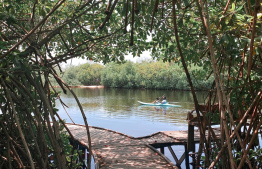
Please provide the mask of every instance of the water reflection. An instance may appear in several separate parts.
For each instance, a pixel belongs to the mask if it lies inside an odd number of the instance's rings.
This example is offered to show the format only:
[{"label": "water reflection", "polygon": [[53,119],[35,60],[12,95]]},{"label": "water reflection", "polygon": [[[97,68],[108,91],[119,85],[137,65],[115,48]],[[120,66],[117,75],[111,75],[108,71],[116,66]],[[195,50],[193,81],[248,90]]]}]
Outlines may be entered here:
[{"label": "water reflection", "polygon": [[162,114],[166,115],[167,107],[163,106],[165,107],[153,107],[156,111],[157,112],[162,112]]}]

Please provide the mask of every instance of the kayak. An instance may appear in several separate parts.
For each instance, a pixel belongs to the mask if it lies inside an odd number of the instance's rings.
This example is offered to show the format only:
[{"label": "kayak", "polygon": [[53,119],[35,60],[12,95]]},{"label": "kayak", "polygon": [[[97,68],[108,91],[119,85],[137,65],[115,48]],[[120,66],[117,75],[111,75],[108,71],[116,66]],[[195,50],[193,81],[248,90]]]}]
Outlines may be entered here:
[{"label": "kayak", "polygon": [[182,107],[180,105],[168,104],[169,103],[164,104],[158,103],[147,103],[139,101],[138,101],[141,105],[154,106],[161,106],[174,107]]}]

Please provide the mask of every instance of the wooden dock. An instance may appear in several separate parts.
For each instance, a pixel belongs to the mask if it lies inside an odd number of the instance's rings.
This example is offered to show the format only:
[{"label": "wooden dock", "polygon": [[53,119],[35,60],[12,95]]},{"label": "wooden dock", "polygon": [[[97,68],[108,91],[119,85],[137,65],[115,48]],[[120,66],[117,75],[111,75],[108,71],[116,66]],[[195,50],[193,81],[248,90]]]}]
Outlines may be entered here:
[{"label": "wooden dock", "polygon": [[[180,165],[185,158],[188,163],[187,145],[188,131],[168,131],[158,132],[148,136],[142,137],[133,137],[114,131],[102,128],[96,127],[89,127],[91,138],[92,150],[94,157],[96,168],[106,169],[113,168],[139,168],[174,169],[179,168],[175,165],[181,166]],[[74,139],[87,148],[88,148],[88,139],[86,133],[86,129],[84,125],[66,123],[67,126],[74,137]],[[185,152],[179,160],[176,156],[175,153],[171,147],[173,145],[185,145]],[[164,156],[164,147],[168,147],[177,164],[176,165]],[[194,141],[199,143],[199,132],[196,131],[194,135]],[[160,152],[155,149],[160,148]]]}]

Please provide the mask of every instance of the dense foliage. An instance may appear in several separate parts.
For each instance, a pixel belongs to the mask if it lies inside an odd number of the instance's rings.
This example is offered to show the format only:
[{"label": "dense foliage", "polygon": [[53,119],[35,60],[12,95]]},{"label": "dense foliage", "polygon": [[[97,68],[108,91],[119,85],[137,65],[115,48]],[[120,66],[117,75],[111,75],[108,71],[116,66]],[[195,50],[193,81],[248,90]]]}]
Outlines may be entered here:
[{"label": "dense foliage", "polygon": [[[219,141],[210,143],[212,139],[206,139],[204,130],[206,126],[199,125],[201,139],[196,164],[205,167],[231,168],[254,167],[261,166],[262,162],[258,153],[262,150],[257,146],[258,134],[262,125],[261,114],[261,78],[262,74],[261,39],[261,0],[212,1],[192,0],[171,1],[167,0],[134,0],[130,1],[92,0],[83,1],[77,0],[62,0],[58,1],[46,0],[27,1],[19,0],[1,0],[0,5],[0,105],[2,114],[0,116],[0,145],[1,153],[0,164],[5,168],[29,167],[34,168],[66,168],[72,166],[63,144],[60,123],[63,123],[56,112],[55,105],[55,98],[59,98],[59,94],[53,87],[49,77],[54,77],[65,93],[67,88],[71,91],[58,75],[57,70],[61,71],[59,64],[71,58],[82,57],[96,61],[111,62],[121,62],[128,51],[138,56],[145,50],[151,49],[153,58],[166,61],[176,61],[182,65],[193,97],[198,120],[201,112],[205,115],[203,124],[207,124],[210,135],[215,140],[209,114],[214,112],[212,108],[218,99],[218,116],[221,126],[221,133]],[[194,79],[187,69],[192,63],[202,67],[207,78],[211,75],[215,79],[206,102],[209,110],[202,111],[195,95]],[[117,79],[122,86],[127,85],[132,86],[131,78],[134,74],[134,70],[130,65],[122,71],[131,75],[124,79]],[[200,164],[200,157],[203,151],[205,155],[204,163]],[[79,102],[80,108],[88,131],[88,125]],[[138,85],[151,85],[151,82],[145,81]],[[49,159],[50,154],[54,154],[54,160]],[[245,122],[250,117],[249,125]],[[92,149],[90,141],[88,148]],[[240,131],[244,132],[241,136]]]},{"label": "dense foliage", "polygon": [[[174,63],[152,62],[148,62],[136,63],[128,62],[124,64],[111,63],[106,65],[102,72],[102,84],[109,87],[135,88],[163,89],[189,90],[190,89],[188,85],[187,79],[182,67],[181,67]],[[213,82],[213,78],[206,80],[205,78],[203,69],[197,66],[192,66],[190,69],[191,74],[195,77],[193,83],[197,90],[206,90],[210,88]]]},{"label": "dense foliage", "polygon": [[80,85],[101,85],[101,73],[104,68],[104,66],[100,64],[95,63],[93,64],[86,63],[79,66],[71,66],[66,68],[61,76],[64,81],[69,85],[75,86]]},{"label": "dense foliage", "polygon": [[[157,61],[158,62],[152,61],[149,62],[145,61],[141,63],[134,63],[129,61],[123,64],[113,63],[109,63],[104,66],[99,64],[91,64],[87,63],[79,66],[71,66],[66,68],[61,76],[64,81],[69,85],[75,86],[80,85],[104,85],[105,87],[124,88],[136,88],[159,89],[163,89],[167,90],[171,89],[180,90],[190,90],[187,80],[186,76],[182,67],[175,63],[172,63]],[[197,90],[209,90],[214,80],[211,76],[208,80],[205,76],[205,72],[202,67],[196,66],[192,66],[188,69],[193,77],[193,84]]]}]

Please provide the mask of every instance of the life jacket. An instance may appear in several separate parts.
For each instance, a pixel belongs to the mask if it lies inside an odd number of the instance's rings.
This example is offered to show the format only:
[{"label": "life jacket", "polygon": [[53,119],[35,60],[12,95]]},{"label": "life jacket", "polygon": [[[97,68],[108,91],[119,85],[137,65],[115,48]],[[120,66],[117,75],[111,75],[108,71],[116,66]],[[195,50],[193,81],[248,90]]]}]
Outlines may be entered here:
[{"label": "life jacket", "polygon": [[167,100],[164,100],[160,103],[165,104],[167,103]]}]

